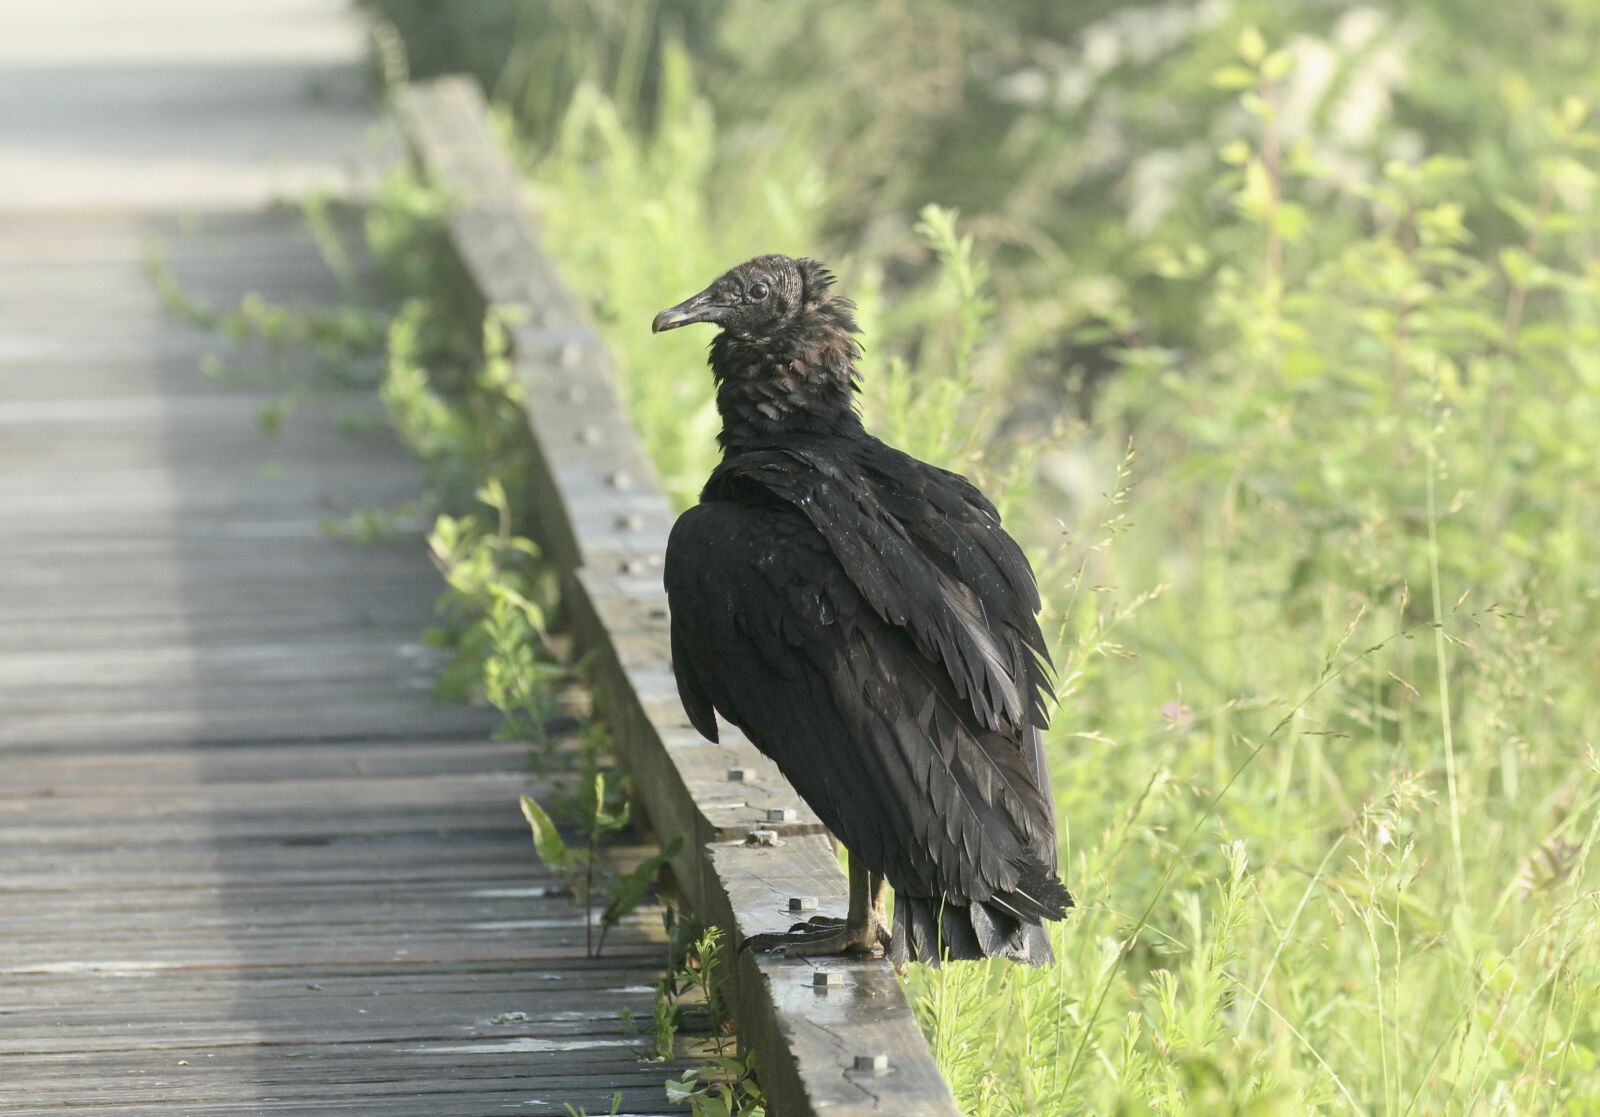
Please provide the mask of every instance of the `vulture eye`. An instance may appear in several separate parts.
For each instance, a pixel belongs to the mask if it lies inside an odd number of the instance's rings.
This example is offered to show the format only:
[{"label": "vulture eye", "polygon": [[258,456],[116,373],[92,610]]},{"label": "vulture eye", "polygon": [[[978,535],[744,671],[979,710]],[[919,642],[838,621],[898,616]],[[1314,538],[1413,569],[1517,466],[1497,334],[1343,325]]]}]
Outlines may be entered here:
[{"label": "vulture eye", "polygon": [[763,301],[768,295],[769,291],[767,285],[761,282],[756,282],[749,287],[748,294],[751,299],[755,301]]}]

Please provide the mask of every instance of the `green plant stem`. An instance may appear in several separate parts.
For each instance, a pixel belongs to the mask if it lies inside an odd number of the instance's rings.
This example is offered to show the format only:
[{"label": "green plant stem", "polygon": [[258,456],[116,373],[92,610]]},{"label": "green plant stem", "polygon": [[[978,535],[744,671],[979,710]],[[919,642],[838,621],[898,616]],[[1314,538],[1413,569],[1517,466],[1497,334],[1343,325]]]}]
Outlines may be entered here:
[{"label": "green plant stem", "polygon": [[1426,466],[1426,500],[1429,565],[1434,642],[1442,735],[1444,744],[1449,815],[1455,889],[1458,902],[1466,904],[1466,877],[1462,842],[1456,755],[1451,708],[1447,646],[1445,635],[1437,528],[1435,441],[1430,434]]}]

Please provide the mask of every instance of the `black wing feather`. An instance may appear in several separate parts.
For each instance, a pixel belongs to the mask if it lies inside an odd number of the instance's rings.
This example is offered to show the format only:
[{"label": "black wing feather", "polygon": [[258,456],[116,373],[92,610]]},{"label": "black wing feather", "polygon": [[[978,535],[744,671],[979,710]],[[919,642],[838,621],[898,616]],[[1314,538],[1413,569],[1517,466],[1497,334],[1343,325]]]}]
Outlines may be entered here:
[{"label": "black wing feather", "polygon": [[786,503],[804,513],[824,539],[864,599],[889,624],[908,629],[925,655],[942,662],[958,692],[985,726],[998,730],[1045,725],[1050,682],[1048,653],[1036,618],[1040,597],[1024,554],[1001,526],[997,511],[969,482],[871,440],[851,444],[842,456],[836,446],[812,449],[802,446],[744,454],[718,467],[702,498]]},{"label": "black wing feather", "polygon": [[[938,601],[938,578],[906,557],[897,572],[893,557],[872,564],[837,533],[862,517],[831,497],[819,516],[834,530],[819,530],[816,510],[794,507],[769,491],[741,502],[712,500],[686,512],[672,530],[666,570],[678,683],[696,725],[708,702],[771,757],[831,831],[901,890],[964,902],[991,901],[1025,919],[1055,918],[1068,899],[1055,875],[1054,822],[1033,725],[1011,723],[1026,707],[1013,699],[1017,684],[989,685],[993,647],[961,628],[960,607],[932,625],[919,624],[916,602]],[[903,533],[891,555],[909,556],[916,546]],[[963,671],[962,685],[951,679],[952,659]]]}]

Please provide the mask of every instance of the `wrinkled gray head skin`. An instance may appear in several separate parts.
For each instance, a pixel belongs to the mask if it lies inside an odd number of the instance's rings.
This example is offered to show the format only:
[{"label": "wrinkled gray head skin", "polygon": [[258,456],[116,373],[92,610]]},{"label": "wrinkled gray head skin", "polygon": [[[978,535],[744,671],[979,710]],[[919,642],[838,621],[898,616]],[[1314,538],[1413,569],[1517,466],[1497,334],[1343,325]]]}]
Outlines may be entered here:
[{"label": "wrinkled gray head skin", "polygon": [[657,333],[697,322],[721,327],[709,348],[709,364],[717,390],[717,407],[724,424],[718,438],[725,451],[738,444],[756,445],[786,432],[837,433],[861,429],[854,407],[860,349],[855,339],[854,303],[832,292],[834,277],[819,260],[771,254],[754,258],[732,269],[701,292],[657,315],[651,328]]},{"label": "wrinkled gray head skin", "polygon": [[735,336],[755,338],[777,333],[796,320],[812,303],[822,300],[833,279],[817,261],[795,259],[779,254],[758,256],[728,271],[704,290],[657,315],[652,324],[653,334],[695,323],[712,323]]}]

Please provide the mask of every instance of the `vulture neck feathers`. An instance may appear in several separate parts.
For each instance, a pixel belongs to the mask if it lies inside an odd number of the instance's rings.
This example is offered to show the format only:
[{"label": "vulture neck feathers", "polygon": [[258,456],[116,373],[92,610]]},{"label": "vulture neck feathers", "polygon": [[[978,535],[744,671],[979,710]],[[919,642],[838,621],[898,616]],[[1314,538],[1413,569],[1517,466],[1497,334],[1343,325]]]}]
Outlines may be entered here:
[{"label": "vulture neck feathers", "polygon": [[756,333],[725,329],[711,344],[710,365],[716,386],[716,401],[723,427],[718,439],[725,456],[743,450],[772,445],[790,435],[858,436],[864,431],[854,404],[860,381],[856,365],[861,355],[851,300],[830,295],[831,278],[819,266],[816,273],[806,276],[806,292],[801,306],[786,320]]}]

